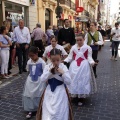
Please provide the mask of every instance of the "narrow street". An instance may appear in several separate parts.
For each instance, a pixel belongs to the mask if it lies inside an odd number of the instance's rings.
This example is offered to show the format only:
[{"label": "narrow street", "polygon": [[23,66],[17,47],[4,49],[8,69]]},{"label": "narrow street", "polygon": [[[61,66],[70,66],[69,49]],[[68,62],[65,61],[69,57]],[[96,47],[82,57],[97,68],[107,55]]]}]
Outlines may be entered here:
[{"label": "narrow street", "polygon": [[[97,71],[98,73],[97,84],[98,88],[98,92],[94,95],[89,98],[85,101],[85,105],[81,107],[75,106],[73,106],[74,116],[74,120],[120,120],[120,74],[120,59],[117,60],[119,61],[111,61],[110,59],[111,55],[110,48],[110,42],[106,42],[105,45],[99,53],[99,57],[98,60],[100,61],[98,67]],[[22,106],[22,94],[24,85],[26,78],[27,75],[23,74],[24,75],[14,77],[9,80],[5,81],[4,83],[0,85],[0,120],[25,120],[25,115]],[[35,118],[34,118],[31,120],[35,120]]]}]

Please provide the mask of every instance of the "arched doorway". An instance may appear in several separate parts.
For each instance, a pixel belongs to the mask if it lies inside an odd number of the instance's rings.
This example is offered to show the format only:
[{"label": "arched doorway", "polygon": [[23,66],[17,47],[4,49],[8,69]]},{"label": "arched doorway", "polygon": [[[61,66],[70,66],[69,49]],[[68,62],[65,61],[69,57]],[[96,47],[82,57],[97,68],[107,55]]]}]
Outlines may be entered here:
[{"label": "arched doorway", "polygon": [[45,29],[47,30],[51,23],[51,13],[49,9],[46,9],[45,14]]}]

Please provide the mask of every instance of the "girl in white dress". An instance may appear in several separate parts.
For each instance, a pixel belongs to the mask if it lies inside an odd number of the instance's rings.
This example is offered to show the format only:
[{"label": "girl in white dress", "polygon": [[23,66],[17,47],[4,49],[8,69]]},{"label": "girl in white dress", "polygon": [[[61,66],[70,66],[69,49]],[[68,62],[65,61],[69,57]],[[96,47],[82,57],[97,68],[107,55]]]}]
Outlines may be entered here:
[{"label": "girl in white dress", "polygon": [[36,120],[72,120],[72,114],[71,110],[72,110],[70,106],[69,101],[68,95],[65,86],[65,84],[68,85],[71,83],[71,78],[67,68],[62,62],[61,64],[61,51],[55,48],[50,51],[50,55],[51,63],[50,63],[47,65],[46,66],[41,77],[41,80],[44,82],[48,82],[48,84],[42,99],[41,100],[38,111],[36,118]]},{"label": "girl in white dress", "polygon": [[63,47],[63,46],[57,44],[57,38],[56,40],[55,36],[52,35],[50,41],[51,43],[52,44],[46,47],[43,55],[43,59],[46,61],[47,58],[47,63],[50,63],[50,51],[54,48],[56,48],[60,50],[62,55],[62,59],[66,58],[68,54],[67,53]]},{"label": "girl in white dress", "polygon": [[23,94],[23,103],[24,111],[28,112],[27,116],[25,117],[28,118],[28,119],[32,117],[32,113],[37,111],[39,104],[41,96],[43,93],[45,89],[46,85],[45,83],[41,82],[41,76],[43,72],[44,66],[46,65],[44,61],[43,59],[42,61],[42,59],[38,57],[38,48],[34,47],[31,47],[29,50],[29,56],[30,58],[27,63],[27,69],[29,72],[29,74],[26,81]]},{"label": "girl in white dress", "polygon": [[[64,61],[68,63],[71,62],[69,70],[69,72],[71,76],[72,81],[70,85],[68,85],[69,92],[70,92],[73,98],[85,98],[91,94],[96,92],[96,83],[94,75],[92,71],[91,66],[94,66],[96,64],[92,58],[92,49],[86,44],[84,44],[84,36],[82,35],[78,36],[80,37],[76,37],[77,44],[76,44],[72,47],[68,56]],[[82,103],[80,102],[78,102],[78,105],[82,105]]]}]

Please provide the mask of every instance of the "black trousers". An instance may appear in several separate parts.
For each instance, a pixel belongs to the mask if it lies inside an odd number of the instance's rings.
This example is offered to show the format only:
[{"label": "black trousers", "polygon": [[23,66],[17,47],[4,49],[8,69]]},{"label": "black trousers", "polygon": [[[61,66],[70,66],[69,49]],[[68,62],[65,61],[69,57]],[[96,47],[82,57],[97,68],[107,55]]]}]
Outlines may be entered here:
[{"label": "black trousers", "polygon": [[[92,56],[92,57],[94,61],[97,60],[98,54],[98,50],[93,50],[92,53],[93,51]],[[95,67],[94,65],[93,70],[96,77],[96,66]]]},{"label": "black trousers", "polygon": [[18,58],[18,62],[19,70],[21,71],[25,69],[26,69],[27,62],[28,58],[28,49],[25,49],[25,47],[26,43],[22,43],[24,44],[20,44],[20,47],[17,47],[17,50],[18,54],[17,52]]},{"label": "black trousers", "polygon": [[99,50],[101,50],[102,46],[103,45],[99,45]]},{"label": "black trousers", "polygon": [[118,41],[112,41],[112,56],[114,56],[116,58],[117,57],[119,44],[120,42]]},{"label": "black trousers", "polygon": [[35,40],[34,42],[34,46],[38,47],[40,51],[38,55],[40,57],[42,57],[44,52],[44,48],[42,40]]}]

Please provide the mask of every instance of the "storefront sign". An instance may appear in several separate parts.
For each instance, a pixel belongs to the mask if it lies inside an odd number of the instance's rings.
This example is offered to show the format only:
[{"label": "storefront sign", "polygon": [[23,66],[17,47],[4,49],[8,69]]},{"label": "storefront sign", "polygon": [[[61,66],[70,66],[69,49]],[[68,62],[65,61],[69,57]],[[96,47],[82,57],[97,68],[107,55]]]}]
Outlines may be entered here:
[{"label": "storefront sign", "polygon": [[20,4],[22,5],[29,6],[30,1],[28,0],[6,0],[9,1]]},{"label": "storefront sign", "polygon": [[76,17],[75,22],[80,22],[81,18],[80,17]]},{"label": "storefront sign", "polygon": [[76,10],[76,12],[83,12],[84,8],[82,7],[77,7]]},{"label": "storefront sign", "polygon": [[76,16],[75,22],[88,22],[88,19],[87,18],[77,17]]}]

